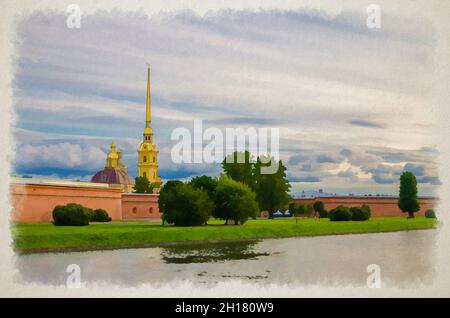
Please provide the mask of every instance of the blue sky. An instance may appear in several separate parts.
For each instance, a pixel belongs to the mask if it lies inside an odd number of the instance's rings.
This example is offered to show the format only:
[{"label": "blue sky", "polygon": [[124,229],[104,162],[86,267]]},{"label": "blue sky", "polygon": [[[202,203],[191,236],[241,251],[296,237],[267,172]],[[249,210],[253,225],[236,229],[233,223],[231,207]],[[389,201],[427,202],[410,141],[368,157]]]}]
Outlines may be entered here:
[{"label": "blue sky", "polygon": [[344,11],[334,16],[317,11],[282,11],[270,10],[248,11],[221,10],[209,12],[202,17],[191,11],[146,15],[140,12],[104,12],[83,16],[80,29],[67,29],[64,15],[53,12],[37,12],[18,20],[15,63],[13,131],[16,143],[15,173],[44,177],[88,180],[97,171],[103,168],[107,151],[112,140],[122,149],[131,176],[136,176],[137,148],[141,140],[145,112],[146,62],[152,65],[152,121],[155,137],[160,153],[160,173],[163,179],[192,177],[199,174],[218,175],[220,164],[174,164],[170,158],[170,149],[176,143],[170,140],[170,134],[175,127],[192,127],[193,119],[203,119],[205,127],[217,127],[223,130],[227,127],[275,127],[280,129],[280,156],[288,168],[288,175],[294,191],[323,188],[327,191],[343,193],[397,193],[399,176],[404,169],[416,173],[422,194],[431,194],[439,183],[434,129],[435,115],[430,95],[430,81],[433,71],[434,34],[431,25],[425,20],[385,15],[381,30],[367,29],[365,13]]}]

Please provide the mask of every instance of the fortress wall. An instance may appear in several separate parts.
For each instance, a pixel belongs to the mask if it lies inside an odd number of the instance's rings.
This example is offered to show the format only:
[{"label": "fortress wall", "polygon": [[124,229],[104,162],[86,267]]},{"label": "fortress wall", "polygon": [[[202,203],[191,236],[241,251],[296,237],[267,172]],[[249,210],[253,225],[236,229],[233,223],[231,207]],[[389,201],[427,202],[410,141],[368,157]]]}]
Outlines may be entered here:
[{"label": "fortress wall", "polygon": [[[294,199],[294,202],[298,204],[312,204],[316,201],[322,201],[328,211],[340,205],[349,207],[356,206],[360,206],[364,204],[370,206],[372,216],[406,216],[397,206],[398,198],[382,197],[363,197],[365,198],[357,197],[318,197],[314,199],[309,198],[303,199]],[[415,214],[422,217],[427,209],[435,208],[438,203],[438,198],[426,197],[428,198],[419,198],[420,207],[420,211]]]},{"label": "fortress wall", "polygon": [[11,217],[12,221],[25,222],[50,222],[53,220],[52,215],[53,208],[57,205],[64,205],[70,203],[77,203],[87,207],[95,209],[100,208],[105,209],[113,219],[122,219],[122,193],[120,189],[100,188],[85,186],[81,187],[71,186],[67,186],[28,184],[20,184],[12,183],[10,186],[10,205],[12,206]]},{"label": "fortress wall", "polygon": [[153,218],[157,219],[161,219],[161,214],[159,210],[158,203],[159,194],[141,194],[123,193],[122,196],[122,215],[123,219]]}]

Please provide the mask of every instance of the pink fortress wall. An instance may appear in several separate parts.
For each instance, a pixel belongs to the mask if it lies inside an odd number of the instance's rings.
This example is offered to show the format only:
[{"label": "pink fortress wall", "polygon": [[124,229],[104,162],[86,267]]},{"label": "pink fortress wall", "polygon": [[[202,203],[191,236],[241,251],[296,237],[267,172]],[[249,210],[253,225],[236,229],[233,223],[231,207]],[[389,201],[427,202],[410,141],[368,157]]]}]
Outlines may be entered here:
[{"label": "pink fortress wall", "polygon": [[18,222],[50,222],[53,220],[52,215],[53,208],[58,205],[64,205],[70,203],[77,203],[90,208],[95,209],[101,208],[106,210],[113,220],[132,219],[132,218],[161,219],[161,215],[158,206],[158,194],[130,194],[122,193],[121,189],[104,187],[99,188],[92,184],[84,183],[83,186],[36,184],[13,183],[10,186],[11,220]]},{"label": "pink fortress wall", "polygon": [[87,207],[95,209],[100,208],[105,209],[113,219],[122,219],[121,206],[121,189],[99,188],[43,185],[23,184],[10,184],[10,203],[12,207],[11,218],[13,221],[26,222],[51,222],[53,208],[57,205],[64,205],[70,203],[77,203]]},{"label": "pink fortress wall", "polygon": [[[298,204],[312,204],[316,201],[323,201],[326,210],[330,210],[340,205],[349,207],[356,206],[361,206],[363,203],[371,207],[371,216],[405,216],[406,214],[401,211],[397,206],[398,198],[382,197],[366,197],[362,198],[358,197],[319,197],[315,199],[308,198],[302,199],[294,199],[294,202]],[[420,207],[420,211],[415,214],[422,217],[427,209],[435,208],[438,202],[437,198],[428,197],[426,198],[419,198]]]},{"label": "pink fortress wall", "polygon": [[122,196],[122,215],[123,219],[135,219],[142,218],[161,219],[161,214],[159,210],[158,203],[159,194],[128,194],[123,193]]}]

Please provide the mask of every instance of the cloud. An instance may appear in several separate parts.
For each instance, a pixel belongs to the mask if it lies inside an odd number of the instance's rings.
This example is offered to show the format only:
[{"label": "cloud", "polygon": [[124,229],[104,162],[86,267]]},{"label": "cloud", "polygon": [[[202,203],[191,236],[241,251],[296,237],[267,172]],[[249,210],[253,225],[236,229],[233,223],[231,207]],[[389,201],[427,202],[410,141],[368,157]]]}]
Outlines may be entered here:
[{"label": "cloud", "polygon": [[[132,175],[136,173],[136,150],[141,139],[144,122],[146,87],[146,63],[151,62],[152,122],[160,158],[160,174],[165,178],[188,178],[194,174],[219,174],[221,165],[175,165],[170,158],[172,130],[177,127],[191,127],[193,119],[203,119],[205,125],[222,129],[229,127],[272,127],[280,129],[280,156],[287,165],[293,180],[329,185],[370,187],[395,181],[405,164],[410,164],[423,174],[419,179],[435,185],[436,165],[435,136],[430,132],[436,116],[428,110],[434,52],[434,35],[430,23],[413,17],[383,15],[383,32],[373,32],[365,27],[365,13],[343,11],[336,15],[329,15],[317,10],[271,10],[245,11],[224,10],[210,12],[203,17],[188,11],[150,15],[130,12],[100,12],[83,16],[82,33],[60,27],[66,16],[52,12],[37,12],[23,17],[18,23],[13,91],[15,139],[18,150],[14,165],[18,171],[64,176],[83,176],[102,167],[110,142],[114,139],[124,152],[124,158]],[[352,126],[383,129],[358,129],[356,134]],[[378,168],[385,165],[395,165],[393,170]]]},{"label": "cloud", "polygon": [[352,125],[363,127],[372,128],[383,128],[383,125],[371,121],[358,119],[354,119],[349,122]]}]

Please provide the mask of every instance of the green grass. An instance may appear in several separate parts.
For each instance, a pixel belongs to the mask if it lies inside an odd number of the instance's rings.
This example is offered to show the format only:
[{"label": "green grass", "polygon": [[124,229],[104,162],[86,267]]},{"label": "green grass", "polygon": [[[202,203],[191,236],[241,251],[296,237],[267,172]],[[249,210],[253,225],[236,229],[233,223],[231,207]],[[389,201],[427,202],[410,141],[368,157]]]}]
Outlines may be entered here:
[{"label": "green grass", "polygon": [[377,217],[367,221],[331,222],[327,219],[299,219],[297,224],[293,218],[266,220],[249,220],[245,225],[239,226],[232,225],[224,226],[223,221],[211,220],[207,226],[191,227],[178,227],[167,225],[163,227],[160,223],[136,221],[118,221],[107,224],[93,224],[83,227],[74,227],[70,226],[58,227],[49,223],[17,224],[12,224],[12,232],[14,240],[14,248],[19,252],[40,252],[72,250],[86,250],[120,248],[125,248],[156,245],[171,242],[231,240],[269,238],[303,236],[396,231],[434,228],[437,224],[435,220],[417,216],[414,220],[403,217]]}]

